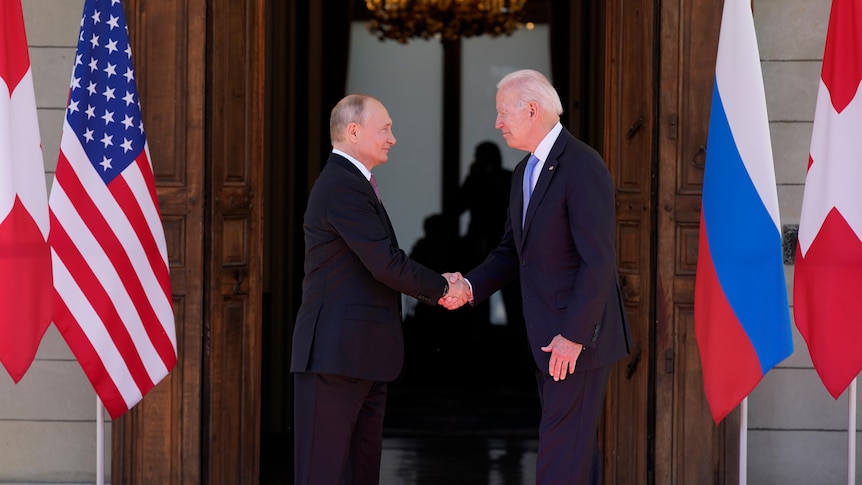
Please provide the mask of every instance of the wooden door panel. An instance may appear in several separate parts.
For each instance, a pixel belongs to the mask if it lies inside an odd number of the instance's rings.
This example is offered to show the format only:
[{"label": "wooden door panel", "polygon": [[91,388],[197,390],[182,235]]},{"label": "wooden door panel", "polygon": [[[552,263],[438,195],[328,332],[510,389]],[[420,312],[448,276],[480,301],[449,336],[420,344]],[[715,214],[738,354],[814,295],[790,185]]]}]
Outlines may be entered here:
[{"label": "wooden door panel", "polygon": [[603,429],[605,466],[604,477],[605,483],[647,484],[649,424],[649,389],[652,291],[651,284],[652,196],[655,132],[654,70],[652,59],[654,39],[654,2],[646,0],[609,1],[606,18],[605,105],[604,109],[605,129],[604,154],[615,181],[617,206],[617,258],[626,309],[633,335],[633,347],[629,358],[615,367],[612,374],[606,403]]},{"label": "wooden door panel", "polygon": [[125,3],[137,83],[167,244],[177,335],[178,361],[175,368],[135,407],[112,424],[112,482],[118,484],[183,484],[200,482],[200,412],[203,294],[202,280],[203,172],[203,82],[205,33],[204,0],[143,1],[131,0]]},{"label": "wooden door panel", "polygon": [[657,199],[657,277],[656,354],[666,365],[657,365],[655,382],[656,402],[656,432],[655,449],[656,483],[736,483],[737,447],[734,440],[739,417],[734,413],[719,426],[714,425],[706,402],[693,320],[694,286],[697,263],[700,209],[706,141],[722,2],[717,0],[674,0],[661,3],[661,31],[659,84],[659,159]]},{"label": "wooden door panel", "polygon": [[203,481],[209,484],[256,484],[259,474],[260,387],[262,283],[262,200],[258,190],[263,185],[264,81],[264,0],[208,0],[211,30],[208,110],[211,114],[208,127],[209,172],[207,180],[213,195],[208,205],[211,216],[207,242],[208,263],[207,292],[208,296],[203,412],[205,417],[202,436],[205,446]]}]

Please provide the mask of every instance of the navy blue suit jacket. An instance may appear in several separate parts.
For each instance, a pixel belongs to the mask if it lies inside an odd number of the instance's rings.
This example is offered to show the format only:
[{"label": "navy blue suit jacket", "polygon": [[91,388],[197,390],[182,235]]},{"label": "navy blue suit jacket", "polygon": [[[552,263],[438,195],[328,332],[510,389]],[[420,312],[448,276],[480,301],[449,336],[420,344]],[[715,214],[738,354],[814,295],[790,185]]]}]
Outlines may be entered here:
[{"label": "navy blue suit jacket", "polygon": [[505,233],[499,245],[482,264],[466,275],[473,286],[475,302],[483,301],[510,280],[519,276],[523,298],[523,309],[531,351],[539,369],[547,371],[550,355],[540,350],[558,334],[584,346],[575,371],[594,369],[624,358],[631,346],[631,335],[618,283],[615,245],[616,231],[614,186],[606,166],[596,151],[563,129],[553,146],[539,176],[527,210],[523,230],[521,224],[523,201],[522,187],[526,158],[519,163],[514,172]]},{"label": "navy blue suit jacket", "polygon": [[398,246],[394,231],[384,208],[377,198],[370,183],[358,169],[342,156],[332,154],[312,188],[304,217],[305,255],[302,301],[295,324],[291,360],[291,372],[329,373],[368,380],[387,381],[395,379],[401,371],[404,354],[400,293],[408,294],[427,304],[435,304],[442,294],[446,281],[441,275],[411,260]]}]

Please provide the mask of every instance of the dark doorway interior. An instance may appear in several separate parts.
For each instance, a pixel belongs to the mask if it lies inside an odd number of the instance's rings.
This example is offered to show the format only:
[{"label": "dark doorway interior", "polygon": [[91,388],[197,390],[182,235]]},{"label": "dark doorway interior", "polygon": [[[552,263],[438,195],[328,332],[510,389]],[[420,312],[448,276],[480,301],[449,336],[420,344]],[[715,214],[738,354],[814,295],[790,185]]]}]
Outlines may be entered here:
[{"label": "dark doorway interior", "polygon": [[[300,303],[303,258],[302,219],[307,195],[328,150],[327,114],[339,97],[337,86],[328,86],[327,65],[319,59],[330,46],[320,33],[330,26],[327,2],[268,2],[267,26],[266,165],[263,338],[261,406],[261,478],[263,483],[290,483],[292,472],[292,377],[289,372],[292,322]],[[521,316],[508,317],[505,325],[490,323],[489,312],[482,309],[447,312],[441,308],[421,307],[405,321],[406,362],[401,378],[390,386],[384,435],[393,440],[416,439],[438,440],[448,438],[492,440],[535,440],[540,407],[535,388],[534,366],[528,350]],[[560,79],[569,128],[589,141],[596,141],[595,125],[587,122],[596,108],[595,98],[585,95],[596,87],[587,76],[560,59],[588,63],[590,31],[588,6],[575,13],[568,6],[556,16],[562,21],[552,24],[551,35],[557,44],[555,74]],[[445,175],[460,172],[460,160],[447,155],[443,186],[444,207],[452,202],[460,180]],[[534,17],[548,21],[551,2],[531,2]],[[457,64],[446,64],[446,79],[458,79]],[[457,107],[444,109],[444,116],[459,116]],[[458,153],[458,147],[444,147],[443,153]],[[458,126],[458,121],[444,122],[444,126]],[[578,30],[572,27],[571,19],[578,19]],[[459,100],[458,93],[443,98]]]},{"label": "dark doorway interior", "polygon": [[538,405],[532,359],[529,354],[522,319],[514,318],[504,324],[492,324],[483,309],[459,310],[453,313],[438,307],[419,307],[413,316],[407,318],[404,325],[406,353],[404,369],[401,378],[390,386],[385,432],[389,436],[437,436],[443,434],[471,435],[489,437],[534,436],[538,423]]}]

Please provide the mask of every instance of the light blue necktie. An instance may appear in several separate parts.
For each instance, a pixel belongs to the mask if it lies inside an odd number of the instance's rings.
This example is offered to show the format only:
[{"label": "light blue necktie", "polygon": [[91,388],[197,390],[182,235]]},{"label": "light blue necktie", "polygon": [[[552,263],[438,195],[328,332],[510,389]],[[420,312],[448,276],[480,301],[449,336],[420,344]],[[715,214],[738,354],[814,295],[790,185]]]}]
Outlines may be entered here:
[{"label": "light blue necktie", "polygon": [[539,160],[536,156],[531,154],[528,160],[525,171],[523,182],[523,203],[522,224],[522,228],[524,223],[528,205],[529,205],[529,201],[533,191],[533,172]]}]

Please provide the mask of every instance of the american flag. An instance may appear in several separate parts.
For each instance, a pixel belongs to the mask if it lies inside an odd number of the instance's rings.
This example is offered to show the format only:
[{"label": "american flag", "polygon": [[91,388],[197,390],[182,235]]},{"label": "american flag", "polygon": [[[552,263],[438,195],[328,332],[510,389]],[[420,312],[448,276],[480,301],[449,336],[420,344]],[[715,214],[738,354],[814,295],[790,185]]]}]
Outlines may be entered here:
[{"label": "american flag", "polygon": [[118,417],[142,399],[176,364],[177,352],[166,245],[155,190],[155,182],[142,121],[126,22],[120,0],[86,0],[72,76],[55,178],[49,198],[50,230],[54,283],[54,321],[113,419]]},{"label": "american flag", "polygon": [[33,361],[40,342],[51,320],[51,307],[43,302],[51,290],[51,256],[46,239],[48,234],[48,204],[32,74],[20,0],[3,0],[0,4],[0,360],[16,383],[20,380]]}]

